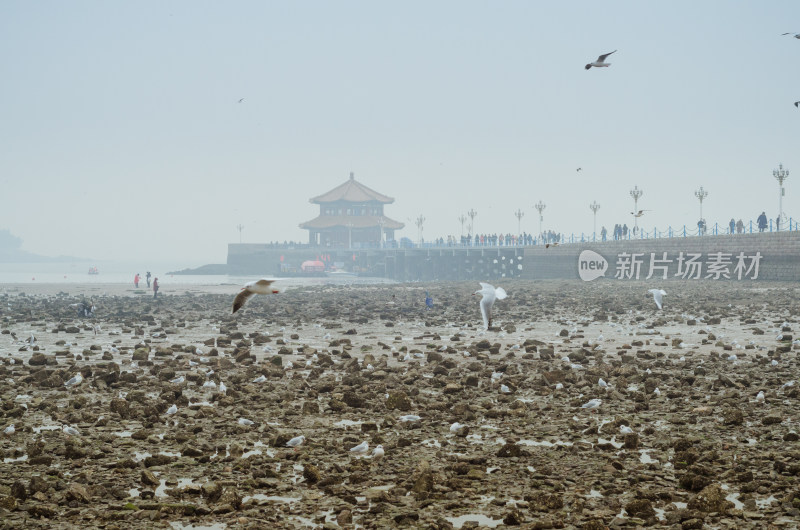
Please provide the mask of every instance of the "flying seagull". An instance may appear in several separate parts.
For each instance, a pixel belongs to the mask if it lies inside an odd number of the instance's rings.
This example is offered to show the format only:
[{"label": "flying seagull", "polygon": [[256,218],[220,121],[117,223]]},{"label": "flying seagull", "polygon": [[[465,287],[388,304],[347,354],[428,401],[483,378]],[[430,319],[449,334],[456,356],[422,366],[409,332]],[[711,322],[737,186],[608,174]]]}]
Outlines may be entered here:
[{"label": "flying seagull", "polygon": [[658,309],[662,309],[662,300],[663,296],[667,294],[664,290],[660,289],[651,289],[647,291],[652,294],[655,302],[658,308]]},{"label": "flying seagull", "polygon": [[550,248],[552,246],[558,246],[559,243],[557,242],[553,242],[555,243],[547,243],[545,246],[545,248]]},{"label": "flying seagull", "polygon": [[238,101],[238,103],[242,103],[244,100],[244,98],[240,98]]},{"label": "flying seagull", "polygon": [[793,34],[793,32],[786,32],[788,33],[783,33],[782,36],[788,35],[792,35],[794,38],[799,39],[800,39],[800,33],[796,34]]},{"label": "flying seagull", "polygon": [[580,167],[579,166],[576,170],[576,172],[582,171],[582,168]]},{"label": "flying seagull", "polygon": [[651,211],[649,210],[640,210],[637,212],[630,212],[631,214],[632,215],[638,218],[639,217],[643,216],[645,211]]},{"label": "flying seagull", "polygon": [[501,300],[506,298],[507,294],[503,288],[497,288],[487,283],[479,282],[482,288],[474,293],[476,295],[480,294],[482,297],[480,301],[480,308],[483,320],[484,328],[488,330],[491,326],[492,322],[492,307],[497,299]]},{"label": "flying seagull", "polygon": [[616,52],[617,50],[613,51],[602,55],[601,54],[595,62],[589,63],[585,65],[585,69],[588,70],[592,67],[608,67],[612,63],[606,63],[605,61],[608,56]]},{"label": "flying seagull", "polygon": [[256,294],[268,295],[269,294],[278,294],[279,290],[270,285],[276,280],[260,279],[260,280],[249,282],[244,286],[239,294],[235,298],[233,305],[233,309],[232,313],[235,313],[242,308],[246,301],[252,296]]}]

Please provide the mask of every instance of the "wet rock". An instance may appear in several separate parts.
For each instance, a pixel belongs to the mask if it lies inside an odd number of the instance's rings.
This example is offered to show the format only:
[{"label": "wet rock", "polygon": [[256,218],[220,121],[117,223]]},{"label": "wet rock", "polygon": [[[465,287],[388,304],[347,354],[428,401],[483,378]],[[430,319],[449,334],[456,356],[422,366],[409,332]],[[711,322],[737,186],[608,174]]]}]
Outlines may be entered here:
[{"label": "wet rock", "polygon": [[433,489],[434,484],[433,473],[430,467],[430,463],[426,460],[422,460],[418,465],[414,473],[415,478],[412,489],[418,499],[426,499]]},{"label": "wet rock", "polygon": [[160,481],[155,475],[154,473],[148,470],[142,470],[141,475],[141,483],[148,486],[152,486],[156,487],[160,485]]},{"label": "wet rock", "polygon": [[111,400],[110,407],[111,412],[118,414],[124,419],[130,418],[130,404],[125,399],[116,398]]},{"label": "wet rock", "polygon": [[86,503],[90,502],[91,498],[85,486],[77,483],[72,483],[69,487],[66,492],[65,497],[67,501],[75,501],[81,503]]},{"label": "wet rock", "polygon": [[563,499],[561,495],[553,493],[549,493],[542,491],[537,491],[524,496],[525,501],[529,503],[531,511],[543,511],[558,510],[563,507]]},{"label": "wet rock", "polygon": [[29,507],[27,511],[32,517],[37,518],[42,518],[51,519],[56,517],[58,513],[56,505],[41,504],[37,504]]},{"label": "wet rock", "polygon": [[728,425],[741,425],[745,419],[741,410],[737,409],[730,408],[723,411],[723,424]]},{"label": "wet rock", "polygon": [[390,393],[388,398],[385,403],[387,409],[392,410],[396,409],[400,411],[410,411],[412,408],[412,404],[410,398],[403,392],[398,393]]},{"label": "wet rock", "polygon": [[28,364],[32,366],[43,366],[47,364],[47,356],[40,352],[36,352],[29,358]]},{"label": "wet rock", "polygon": [[10,489],[11,495],[17,499],[23,502],[27,499],[28,495],[27,496],[27,491],[25,486],[20,480],[16,480],[12,485]]},{"label": "wet rock", "polygon": [[221,494],[217,500],[217,503],[223,505],[230,505],[234,510],[238,510],[241,506],[242,502],[242,498],[238,491],[235,487],[229,486],[224,489]]},{"label": "wet rock", "polygon": [[696,510],[707,513],[714,512],[725,513],[733,507],[733,503],[725,499],[726,495],[718,484],[712,484],[707,486],[694,497],[689,502],[687,507],[692,510]]},{"label": "wet rock", "polygon": [[218,482],[210,481],[203,484],[201,488],[203,496],[207,498],[209,503],[215,503],[220,497],[223,491],[222,486]]},{"label": "wet rock", "polygon": [[496,456],[503,458],[510,457],[517,457],[521,456],[522,452],[520,446],[512,443],[507,443],[502,447],[501,447]]},{"label": "wet rock", "polygon": [[636,499],[626,504],[625,509],[629,515],[637,517],[648,518],[655,516],[655,511],[650,500],[646,499]]},{"label": "wet rock", "polygon": [[366,404],[366,400],[360,395],[354,392],[347,391],[343,395],[342,400],[349,406],[353,408],[363,408]]},{"label": "wet rock", "polygon": [[11,495],[4,495],[0,494],[0,509],[4,509],[10,511],[12,511],[16,509],[18,505],[17,499]]},{"label": "wet rock", "polygon": [[311,464],[305,464],[303,471],[303,476],[309,484],[315,484],[319,482],[321,478],[320,472],[317,467]]}]

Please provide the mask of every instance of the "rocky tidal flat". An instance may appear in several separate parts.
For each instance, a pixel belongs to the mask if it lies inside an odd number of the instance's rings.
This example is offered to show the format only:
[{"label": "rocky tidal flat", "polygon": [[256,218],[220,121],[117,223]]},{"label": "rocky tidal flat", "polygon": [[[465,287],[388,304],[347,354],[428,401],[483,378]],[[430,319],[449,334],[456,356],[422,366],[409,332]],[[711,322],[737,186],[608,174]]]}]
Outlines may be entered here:
[{"label": "rocky tidal flat", "polygon": [[[166,293],[159,299],[120,287],[88,291],[79,286],[0,286],[0,528],[382,528],[402,526],[438,529],[519,526],[523,528],[797,528],[800,524],[800,323],[799,284],[704,282],[627,283],[614,281],[587,282],[498,281],[509,296],[494,305],[494,328],[483,330],[475,282],[307,287],[251,299],[241,312],[230,315],[238,286],[194,287]],[[95,305],[94,317],[80,316],[73,304],[90,299]],[[665,288],[663,311],[657,309],[648,288]],[[301,434],[305,439],[293,448],[286,443]],[[433,309],[425,309],[425,291],[433,298]],[[350,451],[366,441],[368,451]]]}]

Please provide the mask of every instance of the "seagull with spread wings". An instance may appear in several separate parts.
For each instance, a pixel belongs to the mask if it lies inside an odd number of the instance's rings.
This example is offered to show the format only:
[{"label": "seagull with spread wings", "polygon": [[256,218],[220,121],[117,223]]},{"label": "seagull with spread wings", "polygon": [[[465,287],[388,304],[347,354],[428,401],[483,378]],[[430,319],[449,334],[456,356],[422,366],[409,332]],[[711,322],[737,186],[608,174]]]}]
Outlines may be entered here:
[{"label": "seagull with spread wings", "polygon": [[608,67],[611,63],[605,62],[607,57],[612,54],[618,50],[613,51],[602,55],[600,55],[596,61],[589,63],[585,65],[585,69],[588,70],[592,67]]},{"label": "seagull with spread wings", "polygon": [[258,294],[262,295],[277,294],[281,291],[272,285],[276,280],[264,279],[260,279],[260,280],[249,282],[244,286],[239,294],[235,298],[233,304],[233,309],[232,313],[236,313],[240,309],[241,309],[247,300],[254,295]]},{"label": "seagull with spread wings", "polygon": [[491,326],[492,322],[492,308],[495,301],[504,299],[508,296],[503,288],[497,288],[487,283],[479,282],[482,288],[474,293],[476,295],[480,294],[482,297],[480,301],[480,308],[483,320],[484,328],[488,330]]}]

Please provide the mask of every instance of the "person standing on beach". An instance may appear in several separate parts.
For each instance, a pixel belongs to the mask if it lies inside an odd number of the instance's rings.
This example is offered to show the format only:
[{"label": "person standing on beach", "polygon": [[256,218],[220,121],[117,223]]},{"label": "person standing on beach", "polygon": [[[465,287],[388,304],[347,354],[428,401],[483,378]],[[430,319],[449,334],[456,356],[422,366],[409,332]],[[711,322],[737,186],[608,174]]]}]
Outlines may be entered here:
[{"label": "person standing on beach", "polygon": [[153,282],[154,299],[157,299],[158,290],[159,290],[158,278],[156,277]]},{"label": "person standing on beach", "polygon": [[140,277],[139,273],[137,273],[134,278],[134,282],[135,288],[138,288]]},{"label": "person standing on beach", "polygon": [[147,271],[146,273],[146,277],[147,287],[150,288],[150,281],[151,275],[150,271]]}]

